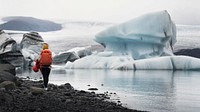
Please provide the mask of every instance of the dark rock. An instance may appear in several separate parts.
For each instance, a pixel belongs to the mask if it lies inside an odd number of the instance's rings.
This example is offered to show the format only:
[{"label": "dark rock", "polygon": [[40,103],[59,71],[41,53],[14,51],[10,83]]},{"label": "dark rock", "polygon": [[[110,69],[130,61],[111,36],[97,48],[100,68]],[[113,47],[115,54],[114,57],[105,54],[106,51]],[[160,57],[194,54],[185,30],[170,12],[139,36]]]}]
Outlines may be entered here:
[{"label": "dark rock", "polygon": [[82,90],[80,90],[79,93],[86,93],[86,91]]},{"label": "dark rock", "polygon": [[[50,84],[49,83],[48,88],[51,90],[57,90],[58,88],[56,85]],[[41,83],[43,83],[43,81],[38,81]]]},{"label": "dark rock", "polygon": [[1,95],[0,100],[0,104],[8,102],[13,102],[13,99],[11,95],[9,94],[5,94],[2,92],[0,92],[0,97]]},{"label": "dark rock", "polygon": [[70,83],[65,83],[64,85],[66,89],[72,89],[73,90],[74,89],[71,85]]},{"label": "dark rock", "polygon": [[70,99],[66,99],[65,102],[68,103],[73,101]]},{"label": "dark rock", "polygon": [[94,91],[99,89],[95,88],[90,88],[87,90],[94,90]]},{"label": "dark rock", "polygon": [[[76,111],[83,112],[101,112],[105,111],[112,112],[138,112],[138,111],[125,108],[118,104],[117,103],[105,101],[105,97],[107,97],[103,94],[97,94],[84,91],[74,90],[68,82],[66,85],[62,85],[63,89],[59,89],[55,90],[45,91],[41,88],[35,87],[35,85],[39,85],[42,83],[25,80],[26,81],[22,81],[22,83],[20,87],[16,87],[16,89],[12,91],[4,90],[0,90],[0,111],[3,112],[24,112],[28,111],[41,112],[56,112],[54,111],[63,112],[78,112]],[[53,87],[57,87],[56,85],[50,84],[52,88]],[[65,89],[68,88],[70,89]]]},{"label": "dark rock", "polygon": [[69,92],[65,92],[64,95],[67,96],[71,96],[71,93]]},{"label": "dark rock", "polygon": [[37,82],[42,83],[43,83],[43,80],[40,80]]},{"label": "dark rock", "polygon": [[0,83],[4,81],[11,81],[15,82],[16,81],[16,77],[14,75],[4,71],[0,71]]},{"label": "dark rock", "polygon": [[41,108],[37,108],[36,111],[41,111]]},{"label": "dark rock", "polygon": [[63,85],[57,87],[60,89],[65,89],[65,86]]},{"label": "dark rock", "polygon": [[0,88],[1,93],[3,91],[5,91],[5,88]]},{"label": "dark rock", "polygon": [[1,83],[0,84],[0,88],[5,88],[7,90],[12,90],[16,88],[15,83],[10,81],[5,81]]},{"label": "dark rock", "polygon": [[42,88],[34,87],[30,87],[31,93],[34,95],[40,95],[44,93],[44,90]]},{"label": "dark rock", "polygon": [[0,83],[4,81],[11,81],[16,82],[16,78],[15,75],[16,75],[15,71],[15,67],[12,65],[5,62],[0,61]]},{"label": "dark rock", "polygon": [[30,77],[28,76],[25,78],[30,79]]}]

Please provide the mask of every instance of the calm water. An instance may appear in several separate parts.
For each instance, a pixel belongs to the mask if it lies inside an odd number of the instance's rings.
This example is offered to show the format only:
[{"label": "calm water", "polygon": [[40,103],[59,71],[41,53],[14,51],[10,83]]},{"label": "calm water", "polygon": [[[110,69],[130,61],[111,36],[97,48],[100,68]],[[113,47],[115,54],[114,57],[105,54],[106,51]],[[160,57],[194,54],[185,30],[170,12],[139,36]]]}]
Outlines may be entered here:
[{"label": "calm water", "polygon": [[[151,111],[158,112],[198,112],[200,109],[200,72],[196,71],[156,71],[152,70],[148,71],[129,71],[107,70],[83,70],[85,69],[79,70],[72,70],[64,69],[57,67],[52,70],[50,77],[50,83],[58,84],[58,85],[66,83],[70,83],[75,89],[84,90],[88,90],[88,88],[93,87],[98,88],[98,93],[103,93],[108,91],[109,95],[111,93],[117,93],[112,95],[112,99],[120,99],[120,100],[124,106],[134,109]],[[40,73],[26,72],[21,73],[23,74],[18,74],[18,76],[25,77],[29,76],[34,79],[38,79],[41,77]]]},{"label": "calm water", "polygon": [[[93,87],[98,88],[98,93],[103,93],[107,91],[110,93],[116,93],[117,95],[112,94],[111,98],[115,100],[119,98],[123,105],[129,108],[157,112],[199,112],[200,108],[200,71],[152,71],[129,71],[107,70],[67,70],[60,67],[55,67],[52,71],[50,75],[50,83],[59,84],[70,83],[74,88],[81,90],[88,90],[88,88]],[[44,40],[50,44],[50,47],[53,52],[57,53],[61,51],[66,51],[70,49],[75,47],[79,47],[91,45],[96,45],[97,43],[93,41],[94,34],[104,28],[99,28],[73,27],[69,27],[57,32],[43,33],[39,33],[43,36]],[[175,45],[175,50],[182,48],[199,48],[200,26],[177,26],[177,42]],[[24,71],[17,75],[21,77],[26,77],[28,76],[36,80],[40,79],[41,75],[40,73],[34,73],[30,71]],[[22,35],[11,35],[19,44],[21,40]]]}]

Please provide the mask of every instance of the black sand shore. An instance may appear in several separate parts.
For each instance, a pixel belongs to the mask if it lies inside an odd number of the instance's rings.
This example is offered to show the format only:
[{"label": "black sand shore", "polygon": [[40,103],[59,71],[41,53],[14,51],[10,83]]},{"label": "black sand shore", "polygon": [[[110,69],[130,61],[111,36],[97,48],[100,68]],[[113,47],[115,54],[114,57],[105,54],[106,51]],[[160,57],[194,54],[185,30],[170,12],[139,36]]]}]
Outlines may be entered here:
[{"label": "black sand shore", "polygon": [[4,82],[8,84],[4,88],[0,87],[0,112],[104,112],[102,111],[109,112],[139,112],[139,111],[126,108],[116,103],[108,101],[105,100],[110,98],[105,94],[95,94],[94,92],[90,92],[75,90],[69,83],[59,86],[51,84],[49,84],[48,91],[43,90],[43,85],[42,81],[36,81],[38,82],[33,81],[18,79],[16,85],[8,82]]}]

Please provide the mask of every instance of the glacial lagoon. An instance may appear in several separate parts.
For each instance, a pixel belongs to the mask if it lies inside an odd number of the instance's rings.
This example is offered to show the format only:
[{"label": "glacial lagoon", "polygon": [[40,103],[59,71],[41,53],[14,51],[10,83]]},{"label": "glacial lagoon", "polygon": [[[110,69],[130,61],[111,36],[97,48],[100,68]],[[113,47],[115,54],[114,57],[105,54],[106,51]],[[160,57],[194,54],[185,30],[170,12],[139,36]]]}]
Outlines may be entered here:
[{"label": "glacial lagoon", "polygon": [[[104,70],[72,69],[65,69],[61,67],[56,67],[52,69],[50,76],[50,83],[58,84],[58,85],[62,84],[69,83],[76,89],[89,91],[88,88],[99,88],[95,93],[101,93],[108,92],[109,95],[111,95],[111,100],[116,102],[120,100],[123,106],[130,108],[139,110],[143,110],[157,112],[197,112],[200,108],[200,86],[199,88],[200,82],[200,71],[185,71],[151,70],[131,71],[108,70]],[[16,74],[20,77],[26,77],[28,76],[34,80],[38,80],[42,77],[40,73],[35,73],[31,71],[23,71],[23,72]]]},{"label": "glacial lagoon", "polygon": [[[150,111],[155,112],[198,112],[200,109],[200,71],[180,71],[154,70],[132,71],[109,70],[83,69],[64,69],[64,65],[53,68],[50,75],[50,83],[58,84],[58,85],[62,84],[69,83],[76,89],[81,90],[87,90],[92,87],[97,88],[99,90],[94,92],[99,93],[103,93],[108,91],[108,93],[114,101],[118,101],[120,99],[121,103],[125,106],[133,109]],[[93,40],[94,35],[89,34],[83,34],[86,32],[91,32],[95,34],[100,29],[105,28],[92,29],[82,30],[86,27],[81,28],[83,29],[77,31],[71,28],[64,30],[60,32],[41,33],[45,41],[49,43],[52,51],[56,53],[68,50],[75,47],[79,47],[93,45],[98,45]],[[177,28],[177,42],[175,45],[175,51],[181,49],[199,48],[200,26],[186,26],[178,25]],[[28,71],[23,71],[17,74],[18,76],[27,78],[27,76],[33,79],[39,80],[42,74],[33,72],[26,70]],[[21,39],[22,35],[16,35],[14,39],[18,40],[17,43]],[[70,32],[69,29],[73,33],[67,36],[65,32]],[[73,35],[77,34],[76,36]]]}]

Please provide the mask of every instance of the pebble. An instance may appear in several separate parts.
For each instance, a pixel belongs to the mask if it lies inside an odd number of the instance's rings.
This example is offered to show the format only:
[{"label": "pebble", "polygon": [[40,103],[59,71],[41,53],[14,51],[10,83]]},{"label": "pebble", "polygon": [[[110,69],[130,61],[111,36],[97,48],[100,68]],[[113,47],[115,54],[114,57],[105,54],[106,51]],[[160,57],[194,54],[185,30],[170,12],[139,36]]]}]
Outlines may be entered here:
[{"label": "pebble", "polygon": [[87,90],[94,90],[94,91],[99,89],[95,88],[90,88]]}]

